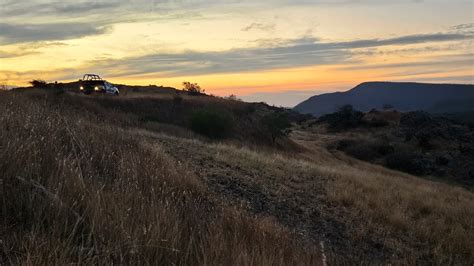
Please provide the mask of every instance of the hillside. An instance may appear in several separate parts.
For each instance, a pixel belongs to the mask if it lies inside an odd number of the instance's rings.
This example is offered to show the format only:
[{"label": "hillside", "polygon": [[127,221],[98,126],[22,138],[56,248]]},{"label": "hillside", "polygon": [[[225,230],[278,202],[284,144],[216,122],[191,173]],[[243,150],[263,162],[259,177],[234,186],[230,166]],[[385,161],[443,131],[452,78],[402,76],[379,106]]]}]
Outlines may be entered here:
[{"label": "hillside", "polygon": [[379,111],[375,110],[365,113],[346,107],[340,111],[322,116],[316,120],[305,121],[302,125],[305,129],[320,136],[331,135],[332,140],[325,143],[329,151],[341,151],[348,155],[361,160],[382,165],[386,167],[423,177],[432,178],[454,184],[460,184],[469,188],[474,188],[474,126],[466,122],[459,122],[455,120],[421,111],[403,113],[393,110]]},{"label": "hillside", "polygon": [[[2,181],[1,238],[4,248],[0,250],[0,264],[101,264],[248,265],[403,264],[472,264],[474,260],[472,221],[474,217],[474,194],[463,187],[418,177],[354,159],[340,151],[328,149],[327,144],[337,139],[336,135],[315,131],[307,117],[279,108],[208,96],[192,96],[173,90],[151,93],[145,89],[132,90],[121,96],[84,96],[63,88],[57,87],[45,89],[23,89],[0,93],[0,177]],[[291,123],[292,133],[275,135],[273,124],[280,124],[283,116]],[[215,135],[204,129],[221,123],[223,119],[231,119],[231,124],[223,123],[224,134]],[[195,127],[193,121],[197,121],[200,127]]]},{"label": "hillside", "polygon": [[384,105],[389,105],[399,111],[416,111],[421,110],[436,113],[443,113],[466,112],[474,110],[474,85],[434,84],[412,83],[370,82],[363,83],[346,92],[340,92],[325,94],[314,96],[296,106],[293,110],[306,114],[311,114],[318,116],[336,111],[338,107],[349,104],[358,110],[366,112],[374,108],[378,109],[382,109]]}]

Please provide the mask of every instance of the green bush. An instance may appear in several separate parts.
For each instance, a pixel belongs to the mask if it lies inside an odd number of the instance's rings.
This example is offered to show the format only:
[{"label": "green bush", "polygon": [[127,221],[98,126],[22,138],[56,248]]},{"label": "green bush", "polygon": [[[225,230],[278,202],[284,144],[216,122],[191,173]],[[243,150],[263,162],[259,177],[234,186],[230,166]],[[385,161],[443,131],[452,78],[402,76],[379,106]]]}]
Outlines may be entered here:
[{"label": "green bush", "polygon": [[232,115],[225,111],[209,109],[205,109],[196,112],[191,115],[189,124],[191,129],[195,132],[201,134],[210,138],[216,139],[223,138],[229,135],[233,127],[234,121]]}]

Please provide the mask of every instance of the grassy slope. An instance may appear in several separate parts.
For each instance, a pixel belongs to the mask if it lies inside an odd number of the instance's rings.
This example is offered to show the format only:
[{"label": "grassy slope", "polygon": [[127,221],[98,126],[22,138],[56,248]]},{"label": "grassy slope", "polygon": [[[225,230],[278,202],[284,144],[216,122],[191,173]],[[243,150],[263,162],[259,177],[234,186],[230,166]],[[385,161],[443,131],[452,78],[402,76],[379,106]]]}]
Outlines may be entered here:
[{"label": "grassy slope", "polygon": [[436,264],[467,263],[474,261],[474,251],[472,240],[474,236],[474,193],[459,187],[431,181],[356,160],[348,157],[338,152],[331,154],[324,149],[330,136],[314,135],[305,131],[296,131],[293,136],[299,143],[309,148],[310,154],[307,158],[317,163],[324,162],[319,166],[320,174],[331,178],[327,190],[328,197],[332,202],[349,211],[351,218],[356,220],[349,236],[355,241],[359,241],[370,235],[384,251],[393,251],[401,258],[403,263],[413,264],[417,262],[426,260]]},{"label": "grassy slope", "polygon": [[304,246],[288,231],[270,219],[256,218],[237,206],[230,205],[221,200],[219,195],[210,192],[198,177],[162,152],[157,144],[146,143],[118,127],[114,116],[109,120],[65,104],[68,99],[60,95],[24,92],[26,93],[3,93],[0,98],[0,174],[2,182],[1,239],[0,260],[2,264],[49,264],[62,265],[71,263],[126,264],[188,264],[220,265],[224,264],[283,265],[298,263],[312,265],[321,262],[318,249]]},{"label": "grassy slope", "polygon": [[[78,114],[56,105],[60,96],[42,100],[21,97],[11,98],[2,96],[2,116],[1,171],[5,183],[7,214],[4,229],[14,233],[5,239],[4,260],[40,263],[55,257],[57,263],[72,262],[139,262],[154,261],[166,263],[235,264],[313,264],[321,261],[318,251],[322,243],[329,260],[338,263],[362,262],[435,263],[471,263],[474,259],[473,240],[474,195],[462,189],[428,181],[351,159],[338,153],[334,154],[325,150],[322,138],[305,131],[295,131],[291,138],[307,150],[290,154],[260,147],[250,149],[238,142],[211,143],[180,127],[147,121],[133,124],[140,112],[122,109],[115,110],[89,99],[81,99],[81,106],[88,106]],[[29,183],[23,185],[15,176],[33,180],[58,196],[61,204],[53,204]],[[99,117],[105,110],[113,110],[110,117]],[[77,220],[74,213],[84,217],[76,227]],[[64,102],[80,100],[67,96]],[[24,162],[25,168],[20,171],[18,162]],[[22,195],[19,200],[13,200],[12,195]]]}]

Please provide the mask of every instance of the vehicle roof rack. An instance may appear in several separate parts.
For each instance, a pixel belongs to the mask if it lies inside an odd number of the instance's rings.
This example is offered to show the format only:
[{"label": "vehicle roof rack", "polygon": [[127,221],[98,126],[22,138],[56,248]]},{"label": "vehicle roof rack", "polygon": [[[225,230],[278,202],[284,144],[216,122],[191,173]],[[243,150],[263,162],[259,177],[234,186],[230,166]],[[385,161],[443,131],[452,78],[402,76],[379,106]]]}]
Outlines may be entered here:
[{"label": "vehicle roof rack", "polygon": [[88,80],[102,80],[102,79],[99,75],[93,74],[86,74],[83,76],[83,80],[87,81]]}]

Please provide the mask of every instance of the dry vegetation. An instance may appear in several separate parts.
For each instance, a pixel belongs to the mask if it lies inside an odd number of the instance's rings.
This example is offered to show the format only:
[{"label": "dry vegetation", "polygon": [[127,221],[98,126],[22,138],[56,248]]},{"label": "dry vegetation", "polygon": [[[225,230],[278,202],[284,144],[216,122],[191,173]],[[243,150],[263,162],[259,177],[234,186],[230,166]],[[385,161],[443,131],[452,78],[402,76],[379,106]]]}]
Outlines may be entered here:
[{"label": "dry vegetation", "polygon": [[385,248],[395,250],[403,257],[403,263],[416,264],[428,257],[434,264],[451,264],[472,261],[474,252],[473,248],[474,230],[473,226],[474,208],[474,195],[462,189],[434,183],[411,177],[404,177],[399,174],[390,173],[384,169],[377,170],[372,166],[365,168],[344,166],[339,168],[325,169],[320,173],[332,177],[332,181],[328,187],[329,198],[338,204],[351,210],[354,217],[365,220],[356,230],[361,230],[353,235],[355,241],[369,234],[379,236]]},{"label": "dry vegetation", "polygon": [[[417,264],[421,261],[429,261],[435,264],[471,264],[474,260],[474,194],[470,191],[463,188],[438,182],[426,180],[353,159],[337,152],[329,158],[326,152],[321,152],[321,148],[327,145],[324,140],[324,136],[316,134],[308,136],[308,132],[304,131],[295,132],[294,137],[301,144],[309,148],[310,152],[305,157],[317,163],[324,161],[324,165],[316,165],[319,174],[330,178],[327,189],[328,198],[336,204],[350,211],[355,224],[351,237],[354,242],[362,240],[369,234],[380,242],[384,249],[395,251],[401,262],[405,264]],[[320,140],[313,143],[314,138]]]},{"label": "dry vegetation", "polygon": [[27,95],[16,93],[2,93],[0,100],[0,176],[2,181],[1,242],[0,260],[2,264],[47,264],[62,265],[72,263],[117,264],[200,264],[209,265],[224,264],[285,265],[299,263],[310,265],[320,262],[316,249],[303,247],[288,231],[269,219],[254,217],[237,207],[224,204],[217,195],[211,194],[195,175],[175,163],[156,146],[147,145],[118,128],[93,115],[82,114],[50,99],[57,96],[50,94]]},{"label": "dry vegetation", "polygon": [[[474,194],[463,188],[426,180],[353,159],[339,152],[331,152],[326,149],[328,143],[338,138],[338,134],[320,134],[300,129],[293,132],[290,140],[282,138],[278,150],[266,145],[256,145],[262,134],[247,135],[241,130],[272,109],[249,110],[244,103],[213,98],[184,96],[180,104],[185,110],[168,112],[166,108],[174,108],[173,94],[154,96],[147,100],[132,93],[122,98],[87,98],[60,93],[32,92],[0,93],[0,176],[3,181],[3,198],[0,262],[15,264],[116,263],[121,264],[300,265],[313,265],[321,263],[320,249],[321,243],[329,262],[335,264],[465,264],[474,264]],[[187,130],[185,120],[169,123],[175,115],[188,116],[190,111],[209,105],[224,108],[225,104],[237,120],[233,133],[224,141],[211,141]],[[143,119],[148,107],[154,119]],[[295,149],[293,141],[304,148]],[[282,151],[286,146],[291,152]]]},{"label": "dry vegetation", "polygon": [[474,260],[474,252],[472,240],[474,236],[474,194],[462,188],[426,180],[352,159],[340,153],[332,154],[317,143],[310,141],[316,137],[302,131],[295,131],[292,138],[309,149],[292,159],[279,152],[264,152],[223,144],[206,144],[200,141],[186,141],[163,135],[152,135],[162,143],[177,159],[194,150],[190,163],[201,176],[207,180],[209,186],[230,198],[246,202],[249,209],[255,212],[273,216],[288,226],[299,229],[300,233],[326,243],[328,247],[327,254],[334,263],[349,264],[354,261],[376,263],[389,261],[404,264],[417,264],[423,262],[429,262],[435,264],[467,264]]}]

